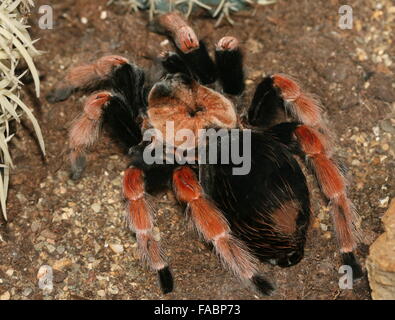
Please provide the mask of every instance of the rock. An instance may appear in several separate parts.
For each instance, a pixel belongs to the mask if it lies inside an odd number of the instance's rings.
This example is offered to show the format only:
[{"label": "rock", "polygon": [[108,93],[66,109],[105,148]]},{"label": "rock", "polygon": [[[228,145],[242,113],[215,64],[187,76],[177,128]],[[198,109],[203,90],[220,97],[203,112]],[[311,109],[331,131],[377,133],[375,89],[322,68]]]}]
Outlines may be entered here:
[{"label": "rock", "polygon": [[105,20],[107,17],[107,11],[102,11],[100,15],[100,19]]},{"label": "rock", "polygon": [[101,209],[101,205],[99,203],[95,203],[91,205],[92,210],[96,213],[99,213]]},{"label": "rock", "polygon": [[327,231],[328,230],[328,226],[326,224],[322,223],[320,223],[320,227],[322,231]]},{"label": "rock", "polygon": [[14,269],[9,269],[6,271],[6,275],[10,277],[14,274]]},{"label": "rock", "polygon": [[10,300],[11,295],[10,294],[7,290],[5,293],[4,293],[0,296],[0,300]]},{"label": "rock", "polygon": [[55,269],[61,271],[65,268],[71,265],[72,263],[73,262],[69,259],[65,258],[58,260],[53,264],[53,269]]},{"label": "rock", "polygon": [[56,249],[55,246],[54,246],[51,244],[46,244],[46,247],[49,253],[53,253]]},{"label": "rock", "polygon": [[22,295],[26,297],[30,295],[33,291],[31,288],[25,288],[22,293]]},{"label": "rock", "polygon": [[103,296],[104,298],[106,294],[104,290],[98,290],[97,293],[98,296],[103,298]]},{"label": "rock", "polygon": [[385,230],[385,232],[377,238],[375,242],[370,246],[369,255],[366,262],[366,265],[368,272],[369,283],[372,291],[372,298],[375,300],[395,300],[395,198],[393,198],[389,208],[382,218]]},{"label": "rock", "polygon": [[153,237],[155,241],[160,241],[161,239],[160,231],[158,227],[154,227],[153,230]]},{"label": "rock", "polygon": [[115,286],[112,287],[111,285],[108,289],[108,292],[113,295],[115,295],[119,293],[119,289]]},{"label": "rock", "polygon": [[62,254],[65,252],[65,247],[62,245],[58,246],[56,249],[57,253]]},{"label": "rock", "polygon": [[379,199],[379,207],[382,208],[387,208],[389,201],[389,196],[386,197],[382,199]]},{"label": "rock", "polygon": [[37,232],[40,228],[41,225],[40,222],[37,221],[33,221],[31,225],[31,228],[32,232]]},{"label": "rock", "polygon": [[379,122],[382,129],[387,132],[393,134],[395,134],[395,123],[392,122],[391,119],[386,119]]},{"label": "rock", "polygon": [[38,284],[39,288],[43,290],[44,294],[50,294],[53,290],[53,270],[51,266],[47,265],[42,265],[44,266],[41,266],[37,274]]},{"label": "rock", "polygon": [[115,253],[118,254],[122,253],[124,250],[123,245],[119,244],[109,244],[110,249]]},{"label": "rock", "polygon": [[258,41],[251,38],[247,40],[246,47],[250,52],[254,54],[259,53],[263,50],[263,44]]}]

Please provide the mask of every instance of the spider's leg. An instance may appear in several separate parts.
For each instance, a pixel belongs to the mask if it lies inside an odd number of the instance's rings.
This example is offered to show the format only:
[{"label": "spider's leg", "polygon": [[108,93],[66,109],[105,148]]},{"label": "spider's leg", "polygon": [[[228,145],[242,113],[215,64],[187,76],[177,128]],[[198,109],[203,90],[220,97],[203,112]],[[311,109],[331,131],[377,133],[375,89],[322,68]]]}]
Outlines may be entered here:
[{"label": "spider's leg", "polygon": [[159,242],[155,238],[153,232],[153,210],[150,201],[146,195],[145,190],[144,174],[142,170],[135,167],[130,167],[125,171],[123,181],[123,193],[127,203],[127,219],[131,228],[136,234],[138,248],[142,259],[148,263],[151,268],[158,272],[160,284],[163,293],[170,293],[173,289],[173,278],[168,265],[165,260]]},{"label": "spider's leg", "polygon": [[68,72],[64,80],[55,87],[46,97],[47,101],[51,103],[54,103],[66,100],[77,90],[83,90],[92,91],[105,88],[106,87],[105,83],[109,78],[114,70],[123,65],[129,63],[126,58],[119,56],[112,55],[110,56],[105,56],[97,60],[90,64],[87,64],[73,68]]},{"label": "spider's leg", "polygon": [[99,133],[102,122],[103,109],[111,99],[111,93],[105,91],[103,92],[97,93],[88,97],[85,103],[83,112],[72,124],[69,134],[69,146],[71,150],[70,156],[71,166],[71,175],[72,179],[79,179],[85,167],[86,162],[85,155],[86,150],[96,142],[99,136]]},{"label": "spider's leg", "polygon": [[173,185],[176,194],[179,200],[187,204],[190,209],[191,217],[196,227],[206,241],[211,241],[224,264],[232,270],[240,279],[248,282],[254,286],[259,292],[266,295],[272,293],[273,287],[270,283],[257,273],[257,260],[243,243],[232,235],[229,225],[221,211],[206,197],[202,188],[198,181],[194,172],[188,167],[181,167],[176,170],[173,175]]},{"label": "spider's leg", "polygon": [[273,121],[281,111],[289,112],[297,121],[316,128],[325,129],[321,114],[321,107],[319,102],[313,95],[303,92],[296,81],[287,76],[279,74],[265,77],[257,86],[252,102],[248,110],[247,118],[249,123],[255,126],[262,127],[267,127],[271,125]]},{"label": "spider's leg", "polygon": [[85,167],[86,163],[85,154],[88,148],[92,146],[98,139],[101,126],[103,122],[108,125],[111,132],[116,139],[127,149],[134,145],[138,144],[141,140],[141,133],[140,128],[127,105],[122,97],[113,93],[107,91],[97,92],[88,97],[85,103],[83,112],[72,124],[69,134],[69,144],[71,151],[70,157],[71,163],[71,175],[72,179],[79,179]]},{"label": "spider's leg", "polygon": [[285,103],[284,105],[286,110],[290,111],[293,116],[299,121],[306,125],[320,129],[326,129],[321,115],[322,108],[317,98],[310,94],[303,91],[297,82],[288,76],[281,74],[275,74],[271,76],[275,87]]},{"label": "spider's leg", "polygon": [[215,82],[216,78],[216,67],[208,52],[205,44],[203,41],[199,41],[197,36],[193,30],[181,16],[181,15],[175,12],[171,12],[160,16],[157,22],[155,31],[167,35],[173,43],[179,56],[187,66],[191,74],[197,78],[200,83],[205,84],[209,84]]},{"label": "spider's leg", "polygon": [[307,158],[313,169],[320,187],[326,198],[330,200],[333,208],[333,219],[344,263],[352,266],[354,279],[362,277],[362,270],[355,257],[353,252],[357,245],[357,240],[359,235],[359,231],[356,225],[358,217],[346,193],[347,182],[341,170],[332,157],[328,147],[328,143],[325,136],[316,129],[302,124],[294,123],[282,123],[271,128],[270,131],[274,134],[284,143],[290,146],[295,153],[297,147]]},{"label": "spider's leg", "polygon": [[227,36],[220,39],[216,46],[215,57],[217,67],[218,71],[218,76],[224,92],[228,94],[236,95],[240,95],[244,91],[245,85],[244,79],[243,60],[243,55],[239,46],[239,42],[235,37]]}]

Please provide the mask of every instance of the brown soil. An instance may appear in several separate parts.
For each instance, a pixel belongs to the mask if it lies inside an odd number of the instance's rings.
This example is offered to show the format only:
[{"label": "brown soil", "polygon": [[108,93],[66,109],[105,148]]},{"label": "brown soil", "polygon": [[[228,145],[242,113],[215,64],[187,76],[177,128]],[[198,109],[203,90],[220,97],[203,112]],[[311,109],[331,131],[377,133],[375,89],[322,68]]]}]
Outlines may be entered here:
[{"label": "brown soil", "polygon": [[[54,5],[55,30],[39,30],[36,15],[31,20],[33,37],[42,39],[36,45],[46,53],[36,60],[42,75],[42,98],[32,99],[33,86],[27,85],[24,97],[34,109],[42,127],[48,154],[43,161],[28,121],[20,128],[13,144],[12,153],[16,167],[11,178],[8,206],[9,222],[0,221],[0,297],[7,291],[12,299],[254,299],[261,299],[243,286],[228,272],[222,268],[214,253],[207,248],[188,227],[182,211],[170,192],[157,196],[158,208],[157,224],[175,277],[176,288],[173,293],[163,296],[158,288],[155,274],[141,266],[136,253],[135,240],[124,225],[121,195],[121,174],[128,161],[106,135],[92,151],[84,177],[76,183],[68,179],[67,134],[69,125],[81,108],[82,96],[75,96],[62,104],[50,105],[43,98],[70,66],[109,53],[117,53],[131,58],[139,65],[148,66],[150,62],[143,56],[159,54],[163,38],[147,31],[147,13],[129,14],[116,7],[105,7],[107,0],[63,0]],[[211,46],[224,35],[237,35],[245,49],[249,96],[262,73],[284,72],[298,78],[305,88],[320,96],[338,142],[337,153],[348,166],[351,179],[349,194],[362,218],[363,240],[357,252],[361,262],[365,261],[369,245],[382,230],[380,219],[386,207],[386,197],[394,197],[395,131],[391,123],[394,119],[394,65],[389,59],[395,56],[395,49],[391,42],[390,15],[394,10],[390,0],[372,1],[347,1],[354,8],[354,29],[342,31],[338,26],[340,0],[318,1],[278,0],[277,4],[240,13],[233,28],[225,23],[215,30],[213,20],[194,15],[192,25]],[[322,201],[315,185],[311,184],[315,217],[307,243],[305,258],[296,266],[286,269],[263,265],[262,270],[276,283],[277,289],[271,299],[370,299],[367,278],[358,281],[352,290],[340,290],[338,285],[340,260],[328,206]],[[39,268],[45,263],[56,268],[54,290],[48,295],[38,288],[36,276]],[[113,243],[123,244],[123,252],[117,254],[110,249]],[[99,16],[104,9],[108,17],[104,20]],[[35,8],[49,2],[38,0]],[[82,17],[88,18],[86,25],[80,21]]]}]

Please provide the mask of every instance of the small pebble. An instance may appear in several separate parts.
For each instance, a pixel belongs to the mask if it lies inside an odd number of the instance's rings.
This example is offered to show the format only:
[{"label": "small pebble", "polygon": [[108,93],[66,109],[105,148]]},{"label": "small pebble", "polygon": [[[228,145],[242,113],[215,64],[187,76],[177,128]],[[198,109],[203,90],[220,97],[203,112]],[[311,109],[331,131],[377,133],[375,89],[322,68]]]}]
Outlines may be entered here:
[{"label": "small pebble", "polygon": [[386,143],[381,146],[382,148],[382,150],[387,151],[389,150],[389,145]]},{"label": "small pebble", "polygon": [[321,230],[323,231],[327,231],[328,230],[328,226],[326,224],[320,223]]},{"label": "small pebble", "polygon": [[7,276],[11,277],[14,273],[14,270],[12,269],[8,269],[6,272]]},{"label": "small pebble", "polygon": [[119,289],[115,286],[111,287],[111,285],[108,290],[109,293],[115,295],[119,293]]},{"label": "small pebble", "polygon": [[96,213],[99,213],[101,209],[101,205],[99,203],[95,203],[91,205],[92,210]]},{"label": "small pebble", "polygon": [[388,196],[384,198],[379,200],[379,207],[382,208],[386,208],[388,206],[389,200],[389,196]]},{"label": "small pebble", "polygon": [[81,23],[86,24],[88,23],[88,19],[86,17],[82,17],[81,19]]},{"label": "small pebble", "polygon": [[105,20],[107,17],[107,11],[102,11],[100,15],[100,19]]},{"label": "small pebble", "polygon": [[123,245],[119,244],[109,244],[110,249],[115,253],[118,254],[122,253],[124,250]]},{"label": "small pebble", "polygon": [[331,232],[328,231],[324,233],[323,237],[328,240],[331,239],[332,235]]},{"label": "small pebble", "polygon": [[62,245],[61,245],[57,247],[56,250],[59,254],[63,254],[65,250],[65,247]]},{"label": "small pebble", "polygon": [[0,300],[10,300],[11,295],[10,294],[7,290],[5,293],[4,293],[0,296]]},{"label": "small pebble", "polygon": [[98,296],[101,297],[105,297],[105,295],[106,295],[104,290],[98,290],[97,293]]},{"label": "small pebble", "polygon": [[28,296],[32,293],[33,290],[30,288],[25,288],[22,293],[22,295],[27,297]]},{"label": "small pebble", "polygon": [[41,266],[37,274],[38,284],[39,288],[43,290],[45,294],[48,294],[52,292],[53,288],[53,270],[51,266],[47,265],[42,265],[44,266]]},{"label": "small pebble", "polygon": [[31,229],[33,233],[34,232],[38,231],[41,225],[40,222],[37,221],[33,221],[31,225]]},{"label": "small pebble", "polygon": [[160,241],[161,237],[160,235],[160,231],[158,227],[154,227],[153,230],[153,237],[155,241]]},{"label": "small pebble", "polygon": [[160,46],[164,47],[168,45],[169,44],[169,40],[165,39],[166,40],[161,41]]},{"label": "small pebble", "polygon": [[47,244],[46,246],[49,253],[53,253],[56,249],[55,246],[54,246],[51,244]]},{"label": "small pebble", "polygon": [[68,266],[72,264],[72,262],[71,260],[67,258],[63,258],[63,259],[58,260],[53,264],[53,268],[60,271],[67,267]]},{"label": "small pebble", "polygon": [[359,160],[355,159],[354,159],[351,164],[354,166],[359,166],[361,164]]}]

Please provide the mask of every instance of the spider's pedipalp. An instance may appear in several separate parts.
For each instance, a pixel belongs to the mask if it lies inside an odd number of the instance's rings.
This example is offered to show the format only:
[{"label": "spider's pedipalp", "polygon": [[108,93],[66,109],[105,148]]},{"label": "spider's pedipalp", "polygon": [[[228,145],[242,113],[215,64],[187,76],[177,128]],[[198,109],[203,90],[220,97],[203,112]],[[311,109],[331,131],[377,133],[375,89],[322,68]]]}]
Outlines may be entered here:
[{"label": "spider's pedipalp", "polygon": [[218,255],[226,266],[240,279],[248,282],[256,288],[260,292],[264,294],[269,294],[272,285],[257,274],[257,260],[249,251],[245,244],[233,236],[227,221],[221,211],[206,197],[202,188],[198,181],[194,172],[188,167],[180,167],[173,173],[173,186],[178,199],[182,202],[187,203],[190,209],[190,215],[198,231],[206,241],[210,241],[214,246]]},{"label": "spider's pedipalp", "polygon": [[120,56],[113,55],[109,56],[105,56],[92,63],[72,68],[67,74],[63,82],[59,85],[46,96],[47,102],[54,103],[66,100],[70,97],[73,92],[80,89],[85,89],[92,87],[92,91],[93,91],[98,82],[106,80],[114,69],[128,63],[127,59]]},{"label": "spider's pedipalp", "polygon": [[243,55],[241,49],[240,49],[238,40],[235,37],[227,36],[220,39],[216,46],[215,59],[218,71],[218,76],[222,86],[225,93],[235,95],[240,95],[244,90],[245,86],[243,64]]},{"label": "spider's pedipalp", "polygon": [[155,239],[153,231],[153,210],[149,200],[146,196],[145,191],[144,175],[142,170],[134,167],[130,167],[125,171],[123,181],[123,195],[127,202],[127,220],[131,228],[136,234],[137,243],[141,258],[148,263],[150,267],[158,273],[160,283],[163,293],[171,292],[173,288],[173,281],[172,276],[161,249],[159,241]]}]

